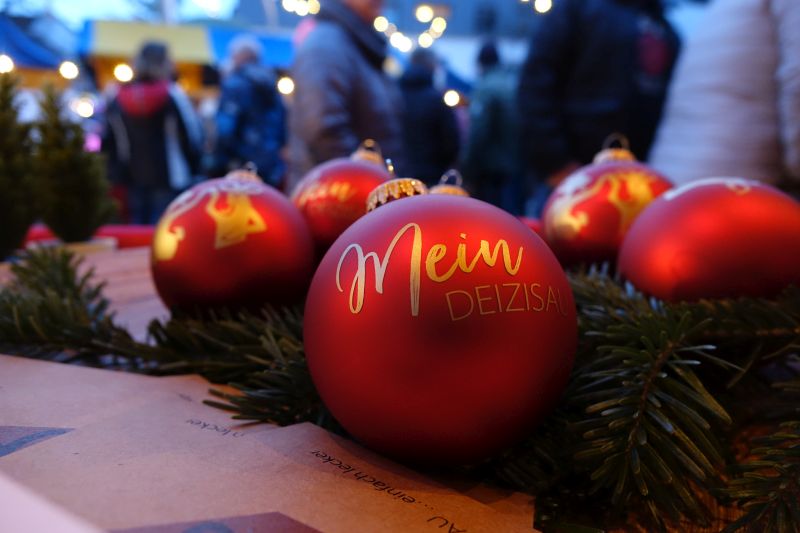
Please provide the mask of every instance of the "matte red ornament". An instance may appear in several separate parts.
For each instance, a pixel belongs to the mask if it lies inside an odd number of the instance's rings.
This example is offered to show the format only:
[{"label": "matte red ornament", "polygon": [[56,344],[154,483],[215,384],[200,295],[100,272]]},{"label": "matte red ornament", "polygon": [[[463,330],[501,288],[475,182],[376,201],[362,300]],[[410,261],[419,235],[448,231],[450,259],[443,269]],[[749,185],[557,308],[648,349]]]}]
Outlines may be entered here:
[{"label": "matte red ornament", "polygon": [[374,144],[365,143],[352,157],[331,160],[312,169],[296,186],[292,192],[291,199],[301,212],[310,227],[313,239],[319,251],[323,253],[347,227],[366,213],[366,201],[369,194],[374,188],[392,177]]},{"label": "matte red ornament", "polygon": [[589,263],[615,260],[626,231],[638,215],[649,203],[672,186],[669,180],[644,164],[636,162],[632,154],[624,149],[607,149],[599,153],[592,164],[582,167],[568,177],[554,190],[543,209],[542,220],[546,240],[563,264]]},{"label": "matte red ornament", "polygon": [[669,191],[651,204],[632,225],[621,248],[618,266],[620,273],[643,292],[670,301],[746,296],[763,297],[773,296],[786,286],[800,283],[800,203],[774,188],[754,181],[734,178],[711,178],[689,183]]},{"label": "matte red ornament", "polygon": [[337,420],[357,439],[389,456],[417,463],[453,464],[479,461],[511,444],[531,430],[556,404],[569,377],[576,347],[577,326],[573,295],[563,270],[546,244],[513,216],[485,202],[460,196],[422,195],[396,200],[377,208],[347,229],[324,257],[314,277],[306,303],[304,339],[310,372],[320,395]]},{"label": "matte red ornament", "polygon": [[519,220],[528,227],[535,233],[540,237],[544,239],[545,237],[543,226],[541,220],[533,217],[519,216]]},{"label": "matte red ornament", "polygon": [[223,178],[202,182],[181,195],[171,203],[157,225],[151,250],[151,269],[156,288],[165,305],[186,310],[204,310],[220,308],[258,308],[267,303],[278,305],[302,301],[313,271],[313,245],[308,227],[299,212],[283,194],[264,183],[251,172],[234,172]]}]

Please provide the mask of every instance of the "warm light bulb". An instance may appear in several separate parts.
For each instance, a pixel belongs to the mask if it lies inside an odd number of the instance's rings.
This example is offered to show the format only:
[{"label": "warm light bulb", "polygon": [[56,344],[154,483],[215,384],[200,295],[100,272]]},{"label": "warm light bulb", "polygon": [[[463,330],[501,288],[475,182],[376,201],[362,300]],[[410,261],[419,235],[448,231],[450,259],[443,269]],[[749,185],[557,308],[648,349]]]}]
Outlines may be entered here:
[{"label": "warm light bulb", "polygon": [[296,9],[298,4],[297,0],[282,0],[281,4],[284,10],[288,12],[295,12]]},{"label": "warm light bulb", "polygon": [[61,63],[59,68],[59,72],[62,77],[68,80],[72,80],[77,78],[79,74],[79,69],[77,65],[73,62],[69,61],[65,61]]},{"label": "warm light bulb", "polygon": [[296,4],[295,11],[296,14],[302,17],[308,15],[309,11],[309,7],[308,3],[304,1],[301,1]]},{"label": "warm light bulb", "polygon": [[0,74],[8,73],[14,70],[14,63],[10,56],[4,54],[0,54]]},{"label": "warm light bulb", "polygon": [[434,39],[429,33],[424,32],[418,36],[418,44],[423,48],[428,48],[433,45]]},{"label": "warm light bulb", "polygon": [[309,0],[308,3],[308,10],[309,14],[315,15],[319,13],[320,9],[320,4],[319,0]]},{"label": "warm light bulb", "polygon": [[552,8],[552,0],[534,0],[534,9],[539,13],[545,13]]},{"label": "warm light bulb", "polygon": [[94,105],[92,101],[89,97],[84,96],[77,99],[72,102],[71,107],[74,112],[78,115],[83,118],[91,118],[94,114]]},{"label": "warm light bulb", "polygon": [[293,80],[289,76],[284,76],[279,79],[277,83],[277,88],[280,93],[284,95],[290,95],[294,92],[295,84]]},{"label": "warm light bulb", "polygon": [[127,82],[133,80],[133,70],[127,63],[121,63],[116,65],[113,71],[114,76],[118,81],[123,82]]},{"label": "warm light bulb", "polygon": [[446,91],[443,97],[445,104],[450,107],[455,107],[460,104],[461,98],[457,91],[451,89],[451,90]]},{"label": "warm light bulb", "polygon": [[374,19],[373,25],[376,31],[383,32],[387,30],[389,26],[389,22],[387,18],[383,16],[379,16]]},{"label": "warm light bulb", "polygon": [[390,40],[390,44],[394,47],[400,49],[404,40],[405,35],[401,32],[396,32],[391,35]]},{"label": "warm light bulb", "polygon": [[427,23],[431,21],[434,17],[434,13],[433,8],[429,5],[425,4],[421,4],[416,8],[415,15],[418,21],[422,23]]},{"label": "warm light bulb", "polygon": [[437,17],[432,20],[431,25],[431,29],[432,31],[440,34],[444,32],[447,26],[446,20],[442,17]]}]

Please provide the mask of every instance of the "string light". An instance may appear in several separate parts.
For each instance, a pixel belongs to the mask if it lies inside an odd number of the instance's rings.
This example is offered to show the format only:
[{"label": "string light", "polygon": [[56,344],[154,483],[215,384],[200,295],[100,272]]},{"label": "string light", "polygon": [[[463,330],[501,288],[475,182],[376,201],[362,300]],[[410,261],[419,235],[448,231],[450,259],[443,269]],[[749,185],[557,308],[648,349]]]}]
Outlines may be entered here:
[{"label": "string light", "polygon": [[114,76],[118,81],[123,82],[130,82],[133,78],[133,70],[128,64],[124,63],[120,63],[115,66],[113,72]]},{"label": "string light", "polygon": [[277,83],[277,88],[280,93],[287,96],[293,93],[295,88],[295,84],[293,80],[288,76],[284,76],[279,79]]},{"label": "string light", "polygon": [[443,99],[446,105],[450,107],[455,107],[460,104],[461,98],[458,92],[454,90],[450,89],[444,93]]},{"label": "string light", "polygon": [[545,13],[549,11],[552,7],[552,0],[534,0],[534,9],[539,13]]},{"label": "string light", "polygon": [[387,18],[383,16],[378,16],[373,20],[373,25],[376,31],[381,32],[385,32],[389,26],[389,22]]},{"label": "string light", "polygon": [[91,98],[87,96],[82,96],[72,101],[70,107],[76,114],[83,118],[89,118],[93,116],[95,111],[93,102]]},{"label": "string light", "polygon": [[68,80],[72,80],[77,78],[79,74],[79,70],[77,65],[73,62],[69,61],[65,61],[61,63],[59,68],[59,72],[62,77]]},{"label": "string light", "polygon": [[442,17],[437,17],[432,20],[431,25],[431,30],[436,33],[441,34],[446,30],[447,24],[446,20]]},{"label": "string light", "polygon": [[418,39],[418,43],[420,47],[424,48],[428,48],[434,44],[434,38],[429,32],[424,32],[419,35]]},{"label": "string light", "polygon": [[416,8],[415,15],[417,20],[422,23],[427,23],[431,21],[434,17],[434,13],[433,8],[429,5],[425,4],[421,4]]},{"label": "string light", "polygon": [[0,74],[9,73],[14,70],[15,66],[13,61],[10,56],[4,54],[0,54]]}]

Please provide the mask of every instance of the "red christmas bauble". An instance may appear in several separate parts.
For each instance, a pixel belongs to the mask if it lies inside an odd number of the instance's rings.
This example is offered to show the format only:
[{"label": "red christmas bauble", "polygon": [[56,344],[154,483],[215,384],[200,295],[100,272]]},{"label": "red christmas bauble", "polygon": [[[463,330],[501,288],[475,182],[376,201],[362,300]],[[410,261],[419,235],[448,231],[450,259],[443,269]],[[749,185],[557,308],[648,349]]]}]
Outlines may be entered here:
[{"label": "red christmas bauble", "polygon": [[772,296],[788,285],[800,283],[800,203],[774,188],[754,181],[732,178],[711,178],[690,183],[669,191],[651,204],[631,227],[621,248],[618,266],[619,272],[643,292],[670,301],[746,296]]},{"label": "red christmas bauble", "polygon": [[540,237],[544,239],[545,237],[543,226],[541,220],[536,218],[529,217],[523,216],[519,216],[519,220],[528,227],[535,233]]},{"label": "red christmas bauble", "polygon": [[250,173],[238,171],[223,178],[202,182],[179,196],[170,204],[157,225],[151,250],[151,269],[156,288],[165,305],[186,310],[225,308],[257,308],[267,303],[277,305],[294,303],[302,300],[313,270],[313,245],[307,225],[298,211],[285,196]]},{"label": "red christmas bauble", "polygon": [[556,404],[567,381],[576,349],[576,314],[571,290],[562,268],[548,247],[515,217],[487,203],[461,196],[421,195],[389,202],[354,223],[330,248],[314,276],[306,304],[304,340],[311,375],[324,402],[347,431],[372,448],[393,457],[421,463],[465,463],[480,460],[519,439]]},{"label": "red christmas bauble", "polygon": [[374,188],[393,177],[378,156],[373,156],[374,152],[365,153],[363,148],[348,158],[340,158],[329,161],[314,168],[297,184],[291,195],[291,200],[299,209],[309,225],[315,243],[319,251],[324,252],[346,228],[366,213],[366,201],[369,194]]},{"label": "red christmas bauble", "polygon": [[614,261],[625,234],[633,221],[650,202],[671,187],[671,183],[664,177],[645,165],[636,161],[628,150],[612,149],[600,152],[593,163],[581,168],[566,178],[552,193],[543,210],[542,221],[546,239],[562,263],[567,264]]}]

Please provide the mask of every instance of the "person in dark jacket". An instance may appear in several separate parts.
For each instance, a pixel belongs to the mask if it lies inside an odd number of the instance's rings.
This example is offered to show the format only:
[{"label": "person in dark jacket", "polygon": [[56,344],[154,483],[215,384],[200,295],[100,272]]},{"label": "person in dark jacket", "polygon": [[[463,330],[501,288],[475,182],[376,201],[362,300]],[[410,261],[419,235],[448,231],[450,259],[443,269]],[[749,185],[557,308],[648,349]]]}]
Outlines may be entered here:
[{"label": "person in dark jacket", "polygon": [[220,100],[216,118],[216,139],[211,168],[208,173],[214,175],[221,175],[249,163],[255,164],[258,174],[269,184],[279,187],[284,176],[285,165],[281,157],[281,151],[286,142],[286,111],[276,88],[276,80],[272,71],[261,65],[262,47],[255,37],[244,35],[231,41],[229,57],[231,70],[222,83]]},{"label": "person in dark jacket", "polygon": [[158,41],[144,44],[134,62],[134,79],[120,87],[108,105],[102,147],[107,156],[108,171],[111,182],[126,189],[130,223],[154,224],[175,196],[190,185],[198,169],[201,138],[199,122],[187,97],[172,80],[174,70],[165,45]]},{"label": "person in dark jacket", "polygon": [[405,101],[405,111],[403,123],[406,164],[400,171],[403,176],[416,178],[430,185],[437,183],[443,174],[453,166],[458,155],[460,142],[458,125],[453,110],[444,103],[442,93],[434,87],[433,79],[437,64],[436,56],[429,50],[419,48],[411,54],[409,65],[399,82]]},{"label": "person in dark jacket", "polygon": [[477,60],[480,77],[474,89],[470,105],[470,128],[462,163],[462,173],[468,187],[475,197],[493,204],[515,214],[521,214],[523,205],[521,186],[522,173],[519,149],[519,112],[516,99],[518,80],[518,71],[502,64],[495,42],[487,41],[480,49]]},{"label": "person in dark jacket", "polygon": [[539,16],[535,25],[528,55],[523,67],[518,96],[523,126],[522,137],[529,171],[537,187],[531,207],[533,214],[541,207],[550,189],[579,166],[590,162],[608,135],[617,131],[628,137],[632,151],[640,159],[646,159],[660,118],[670,79],[679,48],[679,37],[664,16],[661,0],[559,0],[548,13]]},{"label": "person in dark jacket", "polygon": [[305,38],[296,53],[292,73],[296,86],[289,119],[290,145],[290,177],[293,184],[314,166],[331,159],[350,155],[366,139],[376,140],[384,155],[394,160],[399,169],[403,167],[404,157],[401,119],[403,106],[402,97],[396,84],[383,70],[387,43],[383,35],[375,31],[372,25],[375,17],[380,15],[383,0],[323,0],[315,26]]}]

